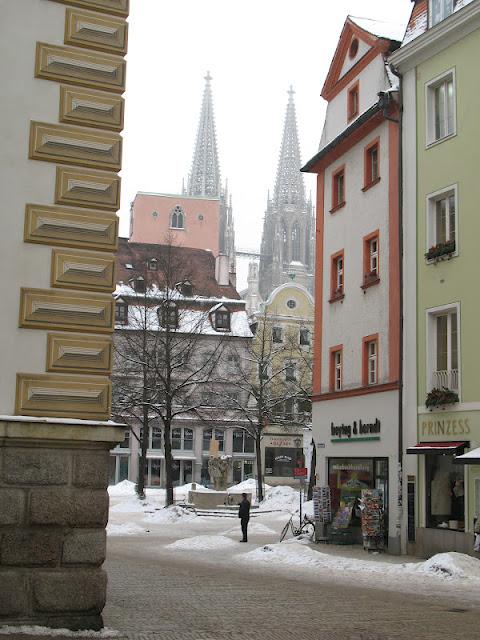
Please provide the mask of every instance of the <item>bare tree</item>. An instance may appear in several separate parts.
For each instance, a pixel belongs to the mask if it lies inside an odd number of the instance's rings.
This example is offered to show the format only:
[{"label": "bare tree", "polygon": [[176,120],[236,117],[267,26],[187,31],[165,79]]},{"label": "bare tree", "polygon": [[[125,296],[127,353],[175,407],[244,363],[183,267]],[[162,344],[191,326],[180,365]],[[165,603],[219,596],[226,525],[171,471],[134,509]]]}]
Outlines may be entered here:
[{"label": "bare tree", "polygon": [[170,237],[163,245],[147,245],[150,249],[146,260],[144,251],[139,263],[132,265],[130,283],[117,288],[117,321],[124,319],[122,327],[117,329],[115,340],[114,412],[125,420],[132,419],[141,425],[139,469],[136,489],[139,497],[144,497],[145,478],[150,429],[160,422],[163,427],[163,442],[166,478],[166,505],[173,504],[172,444],[171,439],[172,425],[178,417],[197,413],[202,405],[201,389],[211,382],[222,354],[224,341],[218,337],[211,339],[211,309],[207,301],[194,294],[192,266],[187,252],[174,244]]},{"label": "bare tree", "polygon": [[[267,426],[273,422],[289,429],[294,419],[294,404],[308,400],[309,373],[297,366],[299,351],[298,341],[296,342],[288,336],[280,343],[275,342],[273,322],[265,311],[257,323],[255,328],[255,338],[239,358],[242,363],[238,370],[236,377],[229,382],[242,392],[242,402],[232,396],[231,404],[244,419],[245,424],[244,429],[254,438],[256,455],[257,494],[259,501],[263,500],[263,468],[261,452],[261,441]],[[298,427],[299,420],[304,421],[303,411],[296,415],[297,419],[293,426]]]}]

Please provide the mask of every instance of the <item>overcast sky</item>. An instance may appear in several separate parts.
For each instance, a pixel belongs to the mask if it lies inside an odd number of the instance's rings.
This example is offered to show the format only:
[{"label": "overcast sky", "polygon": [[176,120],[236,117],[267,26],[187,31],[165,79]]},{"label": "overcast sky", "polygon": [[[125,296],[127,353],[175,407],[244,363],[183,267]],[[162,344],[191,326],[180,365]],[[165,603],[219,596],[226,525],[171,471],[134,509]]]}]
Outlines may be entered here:
[{"label": "overcast sky", "polygon": [[[222,180],[227,178],[232,196],[237,248],[259,248],[268,188],[273,190],[290,83],[294,88],[302,158],[303,163],[317,152],[326,107],[320,92],[344,22],[347,14],[406,24],[411,10],[411,0],[227,0],[131,0],[122,182],[121,235],[128,235],[129,205],[137,191],[179,193],[190,169],[200,110],[206,71],[211,72],[218,147]],[[314,181],[306,176],[307,189],[314,191]]]}]

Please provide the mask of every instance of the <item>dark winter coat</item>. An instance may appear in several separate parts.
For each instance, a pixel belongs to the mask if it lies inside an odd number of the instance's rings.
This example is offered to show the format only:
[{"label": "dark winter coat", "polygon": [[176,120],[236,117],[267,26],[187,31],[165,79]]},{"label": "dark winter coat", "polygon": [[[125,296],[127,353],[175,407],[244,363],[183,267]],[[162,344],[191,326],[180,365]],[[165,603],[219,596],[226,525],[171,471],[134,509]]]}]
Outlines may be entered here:
[{"label": "dark winter coat", "polygon": [[245,498],[240,502],[239,507],[238,517],[244,519],[249,519],[250,509],[250,505],[251,507],[250,501]]}]

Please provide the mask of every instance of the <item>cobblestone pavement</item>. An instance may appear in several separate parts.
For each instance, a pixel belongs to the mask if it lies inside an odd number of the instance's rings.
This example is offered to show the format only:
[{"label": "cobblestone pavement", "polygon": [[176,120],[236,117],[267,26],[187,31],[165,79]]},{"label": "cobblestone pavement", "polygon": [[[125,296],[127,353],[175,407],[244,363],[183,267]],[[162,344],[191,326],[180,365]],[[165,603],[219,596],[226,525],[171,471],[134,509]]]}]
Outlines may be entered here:
[{"label": "cobblestone pavement", "polygon": [[428,597],[368,588],[362,585],[333,582],[326,575],[317,577],[315,581],[284,577],[252,569],[199,562],[159,550],[139,539],[114,538],[109,540],[109,555],[107,566],[109,577],[109,595],[104,617],[106,626],[120,630],[123,637],[133,640],[290,640],[294,638],[300,640],[472,640],[480,639],[480,604],[471,599],[464,600],[460,581],[458,597],[446,597],[445,593]]}]

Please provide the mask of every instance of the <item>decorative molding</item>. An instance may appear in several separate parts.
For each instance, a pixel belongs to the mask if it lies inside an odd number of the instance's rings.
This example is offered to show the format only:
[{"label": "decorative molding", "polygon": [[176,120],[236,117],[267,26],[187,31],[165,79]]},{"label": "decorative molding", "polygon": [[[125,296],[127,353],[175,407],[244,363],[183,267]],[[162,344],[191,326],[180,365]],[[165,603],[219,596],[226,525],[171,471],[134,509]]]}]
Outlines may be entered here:
[{"label": "decorative molding", "polygon": [[127,17],[129,13],[129,0],[51,0],[61,3],[101,12]]},{"label": "decorative molding", "polygon": [[24,328],[55,329],[86,332],[111,333],[114,328],[114,301],[111,295],[94,293],[70,291],[58,291],[46,289],[21,288],[20,297],[20,314],[19,325]]},{"label": "decorative molding", "polygon": [[63,163],[117,171],[121,170],[122,148],[122,137],[116,133],[95,131],[69,125],[50,124],[32,121],[30,127],[29,157],[36,160]]},{"label": "decorative molding", "polygon": [[125,92],[126,61],[120,57],[102,53],[90,53],[67,47],[37,42],[35,68],[35,77],[49,80],[82,85],[89,87],[104,89],[120,93]]},{"label": "decorative molding", "polygon": [[93,290],[111,292],[115,289],[115,280],[114,276],[115,260],[114,255],[103,254],[63,249],[54,249],[52,253],[51,276],[51,283],[52,287]]},{"label": "decorative molding", "polygon": [[47,339],[47,371],[53,372],[82,373],[109,375],[112,368],[113,345],[111,337],[101,336],[89,336],[59,333],[49,333]]},{"label": "decorative molding", "polygon": [[101,250],[116,251],[118,244],[118,219],[117,214],[99,211],[84,211],[44,205],[27,204],[25,214],[24,240],[27,242]]},{"label": "decorative molding", "polygon": [[39,374],[17,373],[16,388],[16,400],[15,411],[17,415],[24,415],[106,420],[110,417],[111,401],[111,382],[106,378],[101,378],[97,376],[81,376],[53,374]]},{"label": "decorative molding", "polygon": [[120,205],[120,178],[115,174],[91,170],[89,171],[71,168],[57,167],[55,194],[55,203],[86,207],[92,207],[116,211]]},{"label": "decorative molding", "polygon": [[75,9],[67,8],[66,12],[65,29],[65,44],[105,51],[124,56],[127,50],[128,24],[124,19],[107,16],[103,16],[87,11]]},{"label": "decorative molding", "polygon": [[124,123],[124,99],[120,96],[97,91],[66,86],[60,86],[60,111],[59,118],[61,122],[110,129],[117,131],[122,131]]}]

